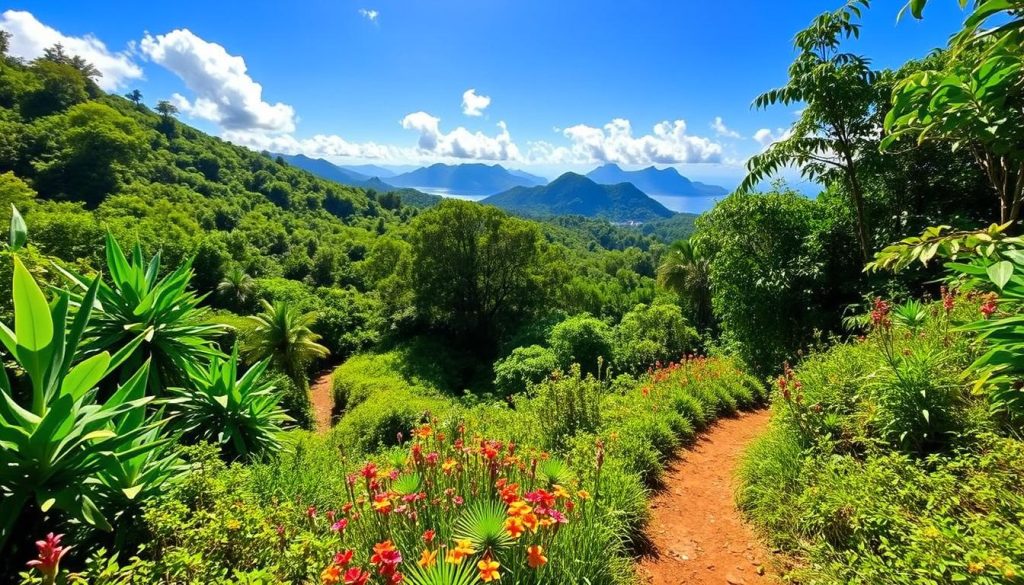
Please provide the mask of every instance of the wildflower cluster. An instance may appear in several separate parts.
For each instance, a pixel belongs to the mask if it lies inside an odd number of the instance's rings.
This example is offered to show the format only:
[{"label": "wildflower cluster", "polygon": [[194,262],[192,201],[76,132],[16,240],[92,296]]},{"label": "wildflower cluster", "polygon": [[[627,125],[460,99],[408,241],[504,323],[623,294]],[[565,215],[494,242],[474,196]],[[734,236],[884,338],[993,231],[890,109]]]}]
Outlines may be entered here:
[{"label": "wildflower cluster", "polygon": [[346,501],[339,511],[329,511],[321,518],[313,508],[306,515],[336,542],[339,551],[320,573],[324,585],[347,585],[446,582],[457,574],[486,583],[507,579],[513,582],[538,581],[549,560],[547,553],[556,541],[561,526],[581,519],[591,495],[570,478],[552,478],[541,472],[550,458],[545,452],[520,452],[515,444],[468,436],[461,425],[451,438],[428,424],[416,429],[399,464],[365,463],[359,471],[348,475]]}]

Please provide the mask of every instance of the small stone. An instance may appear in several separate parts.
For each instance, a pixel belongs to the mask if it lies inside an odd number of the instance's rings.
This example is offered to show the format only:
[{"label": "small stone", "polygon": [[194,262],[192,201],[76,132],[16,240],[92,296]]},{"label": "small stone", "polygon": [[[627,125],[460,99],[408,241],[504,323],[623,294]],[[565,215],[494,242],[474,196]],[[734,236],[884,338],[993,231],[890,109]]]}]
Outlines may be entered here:
[{"label": "small stone", "polygon": [[748,583],[741,577],[739,577],[729,572],[726,577],[726,583],[729,585],[745,585]]}]

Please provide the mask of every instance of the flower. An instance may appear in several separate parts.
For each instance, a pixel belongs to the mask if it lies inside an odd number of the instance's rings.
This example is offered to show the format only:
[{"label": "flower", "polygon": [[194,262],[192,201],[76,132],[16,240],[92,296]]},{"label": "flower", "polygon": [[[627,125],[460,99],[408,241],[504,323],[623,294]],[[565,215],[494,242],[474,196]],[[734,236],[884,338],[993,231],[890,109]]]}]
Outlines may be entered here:
[{"label": "flower", "polygon": [[539,524],[539,521],[536,515],[532,513],[522,515],[521,520],[523,525],[530,529],[531,532],[536,532]]},{"label": "flower", "polygon": [[429,438],[433,433],[431,426],[425,424],[416,430],[414,433],[418,438],[423,439]]},{"label": "flower", "polygon": [[984,301],[980,308],[980,311],[985,319],[988,319],[994,313],[995,313],[998,307],[995,294],[990,293],[990,294],[986,296]]},{"label": "flower", "polygon": [[423,533],[422,538],[425,542],[429,543],[433,541],[436,536],[436,532],[432,529],[428,529]]},{"label": "flower", "polygon": [[891,320],[889,319],[890,305],[884,300],[877,296],[873,308],[870,315],[873,326],[878,327],[887,328],[891,326]]},{"label": "flower", "polygon": [[420,567],[427,568],[434,566],[436,563],[436,559],[438,552],[437,550],[432,551],[428,549],[422,550],[421,556],[417,563]]},{"label": "flower", "polygon": [[525,529],[521,519],[515,516],[507,518],[504,526],[506,531],[514,538],[519,538],[523,533]]},{"label": "flower", "polygon": [[368,581],[371,575],[354,566],[346,572],[343,577],[343,581],[344,585],[365,585]]},{"label": "flower", "polygon": [[336,565],[343,568],[347,566],[351,560],[353,556],[354,552],[353,550],[345,550],[335,554],[333,562]]},{"label": "flower", "polygon": [[531,568],[536,569],[542,566],[548,562],[547,557],[543,554],[545,549],[540,545],[532,545],[527,548],[527,563]]},{"label": "flower", "polygon": [[499,568],[500,566],[498,562],[484,559],[478,562],[478,567],[481,581],[488,582],[495,580],[500,580]]},{"label": "flower", "polygon": [[387,494],[379,494],[375,496],[372,506],[374,510],[382,514],[386,514],[390,512],[392,504]]},{"label": "flower", "polygon": [[345,530],[348,524],[348,520],[345,518],[341,518],[331,525],[331,530],[335,532],[341,532]]},{"label": "flower", "polygon": [[509,505],[508,512],[508,516],[513,517],[518,517],[523,516],[532,512],[532,508],[524,501],[515,501]]},{"label": "flower", "polygon": [[456,547],[449,550],[446,556],[445,561],[451,564],[459,564],[467,556],[474,553],[471,541],[466,539],[456,541]]},{"label": "flower", "polygon": [[591,497],[588,491],[582,489],[577,492],[577,497],[582,500],[587,500]]},{"label": "flower", "polygon": [[28,561],[27,566],[31,568],[37,568],[46,576],[48,581],[51,582],[58,572],[58,568],[61,558],[73,547],[65,547],[60,545],[63,534],[56,535],[51,532],[42,540],[35,542],[38,554],[36,559]]},{"label": "flower", "polygon": [[371,462],[367,462],[364,466],[361,471],[362,476],[367,479],[371,479],[376,477],[377,473],[377,468],[375,464]]},{"label": "flower", "polygon": [[341,579],[341,567],[334,564],[331,564],[326,567],[321,574],[321,580],[324,585],[336,585]]},{"label": "flower", "polygon": [[397,566],[403,561],[400,551],[398,551],[390,540],[386,540],[374,546],[374,553],[370,560],[371,563],[378,566],[380,575],[389,576],[395,574]]}]

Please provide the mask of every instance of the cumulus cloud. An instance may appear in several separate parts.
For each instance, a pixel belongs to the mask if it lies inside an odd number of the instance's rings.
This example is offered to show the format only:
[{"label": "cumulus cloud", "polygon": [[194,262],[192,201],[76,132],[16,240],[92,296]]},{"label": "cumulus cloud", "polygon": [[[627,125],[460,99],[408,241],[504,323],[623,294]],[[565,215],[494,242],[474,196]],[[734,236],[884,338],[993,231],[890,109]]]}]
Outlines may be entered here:
[{"label": "cumulus cloud", "polygon": [[482,115],[484,110],[490,105],[492,99],[488,96],[480,95],[476,93],[475,89],[471,88],[464,92],[462,98],[462,107],[464,115],[477,117]]},{"label": "cumulus cloud", "polygon": [[402,127],[419,133],[418,148],[421,153],[464,159],[501,160],[515,160],[520,158],[520,151],[512,139],[505,122],[498,122],[499,133],[493,137],[480,132],[472,132],[461,126],[445,134],[440,128],[440,119],[426,112],[420,111],[407,115],[401,122]]},{"label": "cumulus cloud", "polygon": [[362,16],[374,23],[377,23],[379,15],[379,11],[372,9],[361,8],[358,12]]},{"label": "cumulus cloud", "polygon": [[42,55],[45,49],[60,43],[68,54],[79,56],[95,66],[102,75],[96,82],[104,91],[112,91],[125,87],[127,80],[142,78],[143,71],[133,60],[129,51],[113,52],[101,41],[89,33],[81,37],[68,36],[38,21],[34,15],[26,11],[6,10],[0,16],[0,28],[11,34],[9,51],[10,55],[28,60],[34,59]]},{"label": "cumulus cloud", "polygon": [[711,124],[711,128],[715,131],[717,136],[732,138],[741,138],[741,135],[737,132],[727,127],[721,116],[716,116]]},{"label": "cumulus cloud", "polygon": [[788,129],[778,128],[773,131],[767,128],[763,128],[756,131],[752,138],[764,147],[768,147],[773,143],[789,138],[792,134],[792,130]]},{"label": "cumulus cloud", "polygon": [[175,73],[196,96],[192,101],[177,93],[172,97],[180,110],[193,117],[209,120],[230,131],[247,131],[260,130],[276,132],[292,132],[295,127],[295,115],[292,106],[282,103],[270,104],[262,99],[263,87],[249,76],[244,58],[229,54],[221,45],[203,40],[187,29],[178,29],[162,35],[146,35],[140,45],[141,51],[152,61]]},{"label": "cumulus cloud", "polygon": [[393,146],[374,143],[360,143],[350,142],[337,135],[318,134],[310,138],[299,139],[290,134],[274,134],[258,131],[235,130],[223,132],[222,138],[235,144],[245,146],[258,151],[267,151],[285,154],[303,154],[313,157],[348,157],[387,160],[406,157],[408,153]]},{"label": "cumulus cloud", "polygon": [[630,120],[617,118],[600,128],[580,124],[563,129],[562,133],[572,144],[568,147],[558,147],[546,142],[531,143],[529,158],[535,162],[566,163],[615,163],[633,165],[652,164],[713,163],[722,162],[722,146],[707,138],[687,134],[686,122],[682,120],[660,122],[654,126],[650,134],[634,136]]}]

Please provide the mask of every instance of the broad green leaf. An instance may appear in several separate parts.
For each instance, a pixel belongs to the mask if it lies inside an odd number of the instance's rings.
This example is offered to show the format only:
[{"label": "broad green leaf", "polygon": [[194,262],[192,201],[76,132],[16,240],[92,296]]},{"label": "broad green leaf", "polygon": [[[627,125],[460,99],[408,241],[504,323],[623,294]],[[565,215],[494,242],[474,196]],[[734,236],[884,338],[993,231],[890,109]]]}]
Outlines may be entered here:
[{"label": "broad green leaf", "polygon": [[1001,289],[1003,288],[1013,275],[1014,267],[1011,262],[1004,260],[991,265],[987,269],[987,273],[989,277],[996,286]]},{"label": "broad green leaf", "polygon": [[19,259],[15,256],[14,261],[13,292],[15,311],[15,332],[18,344],[31,351],[38,352],[46,348],[53,339],[53,325],[48,304],[41,290],[31,275]]},{"label": "broad green leaf", "polygon": [[70,394],[77,400],[100,381],[107,374],[110,357],[107,352],[102,352],[85,360],[72,368],[64,379],[61,388],[62,393]]}]

